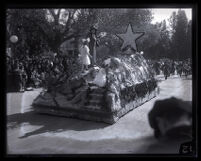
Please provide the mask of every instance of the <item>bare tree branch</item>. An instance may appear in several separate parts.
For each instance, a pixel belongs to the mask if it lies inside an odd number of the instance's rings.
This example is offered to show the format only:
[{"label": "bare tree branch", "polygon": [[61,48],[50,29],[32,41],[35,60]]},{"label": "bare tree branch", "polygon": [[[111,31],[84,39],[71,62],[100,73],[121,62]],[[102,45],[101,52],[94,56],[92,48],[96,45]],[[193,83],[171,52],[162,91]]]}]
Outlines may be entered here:
[{"label": "bare tree branch", "polygon": [[58,23],[59,21],[60,16],[61,12],[61,9],[58,9],[57,18]]},{"label": "bare tree branch", "polygon": [[55,15],[54,9],[48,9],[48,10],[51,14],[53,17],[55,22],[56,13]]},{"label": "bare tree branch", "polygon": [[59,24],[59,20],[60,12],[61,9],[59,9],[57,15],[54,11],[54,9],[48,9],[51,14],[52,15],[54,19],[54,22],[57,26]]},{"label": "bare tree branch", "polygon": [[58,9],[57,17],[59,18],[61,11],[61,9]]},{"label": "bare tree branch", "polygon": [[73,9],[73,11],[71,10],[68,11],[68,20],[67,20],[65,29],[63,33],[65,35],[68,33],[71,27],[71,24],[73,20],[74,15],[76,11],[76,9]]}]

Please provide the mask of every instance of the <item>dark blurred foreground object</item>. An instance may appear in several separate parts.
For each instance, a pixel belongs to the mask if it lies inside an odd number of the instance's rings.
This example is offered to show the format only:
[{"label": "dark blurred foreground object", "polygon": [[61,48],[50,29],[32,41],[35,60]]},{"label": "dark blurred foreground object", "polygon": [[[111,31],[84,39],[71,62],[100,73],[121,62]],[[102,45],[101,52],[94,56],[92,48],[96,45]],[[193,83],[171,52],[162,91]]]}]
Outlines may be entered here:
[{"label": "dark blurred foreground object", "polygon": [[171,99],[160,100],[155,102],[154,106],[150,112],[149,111],[148,117],[150,125],[154,130],[154,134],[156,138],[162,137],[163,136],[174,139],[183,137],[192,138],[192,106],[190,101],[183,101],[174,97],[169,98]]},{"label": "dark blurred foreground object", "polygon": [[7,74],[7,89],[6,87],[7,92],[16,92],[20,91],[21,86],[20,83],[21,83],[20,80],[20,74],[13,73],[9,74],[11,73]]}]

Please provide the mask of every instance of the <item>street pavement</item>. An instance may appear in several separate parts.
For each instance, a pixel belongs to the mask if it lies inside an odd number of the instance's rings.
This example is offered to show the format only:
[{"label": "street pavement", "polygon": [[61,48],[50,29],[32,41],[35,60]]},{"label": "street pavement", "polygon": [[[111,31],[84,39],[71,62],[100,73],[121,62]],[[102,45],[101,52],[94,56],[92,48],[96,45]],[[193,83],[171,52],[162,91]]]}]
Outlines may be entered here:
[{"label": "street pavement", "polygon": [[165,81],[163,76],[157,76],[160,92],[158,96],[138,107],[127,114],[116,123],[112,125],[108,125],[108,124],[62,117],[52,116],[35,113],[31,107],[32,100],[37,97],[41,90],[42,89],[36,89],[33,91],[27,91],[23,93],[7,93],[7,154],[160,154],[174,154],[179,152],[179,147],[182,142],[180,141],[175,142],[159,140],[155,139],[153,135],[153,130],[149,125],[148,119],[147,115],[154,105],[155,101],[169,98],[173,96],[186,101],[192,101],[192,82],[191,77],[185,78],[181,78],[176,75],[170,77]]}]

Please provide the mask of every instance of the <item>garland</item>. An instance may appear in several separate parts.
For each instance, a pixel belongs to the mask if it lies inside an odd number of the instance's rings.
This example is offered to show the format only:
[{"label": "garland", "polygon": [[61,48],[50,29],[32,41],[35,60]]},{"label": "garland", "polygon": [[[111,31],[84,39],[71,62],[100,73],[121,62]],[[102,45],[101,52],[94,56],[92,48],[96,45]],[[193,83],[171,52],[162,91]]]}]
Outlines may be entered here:
[{"label": "garland", "polygon": [[157,83],[155,79],[150,79],[152,80],[149,80],[145,82],[135,85],[128,87],[120,91],[120,98],[122,103],[121,103],[123,107],[126,103],[128,103],[136,99],[136,97],[144,97],[148,92],[150,93],[152,91],[157,87]]},{"label": "garland", "polygon": [[144,97],[148,92],[148,90],[147,83],[145,82],[138,84],[135,86],[135,90],[137,94],[138,97]]},{"label": "garland", "polygon": [[153,91],[157,86],[157,81],[154,79],[150,79],[152,80],[148,80],[147,83],[148,88],[149,92]]}]

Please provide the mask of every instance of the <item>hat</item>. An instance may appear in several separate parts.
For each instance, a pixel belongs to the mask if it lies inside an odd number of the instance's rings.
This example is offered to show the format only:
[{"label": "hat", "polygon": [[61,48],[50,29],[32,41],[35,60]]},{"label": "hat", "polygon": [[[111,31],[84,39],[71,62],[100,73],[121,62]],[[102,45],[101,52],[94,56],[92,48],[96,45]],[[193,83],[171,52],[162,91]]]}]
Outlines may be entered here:
[{"label": "hat", "polygon": [[90,30],[94,29],[97,30],[98,29],[97,25],[92,25]]},{"label": "hat", "polygon": [[87,39],[82,39],[82,41],[81,39],[82,43],[89,42],[91,40]]}]

